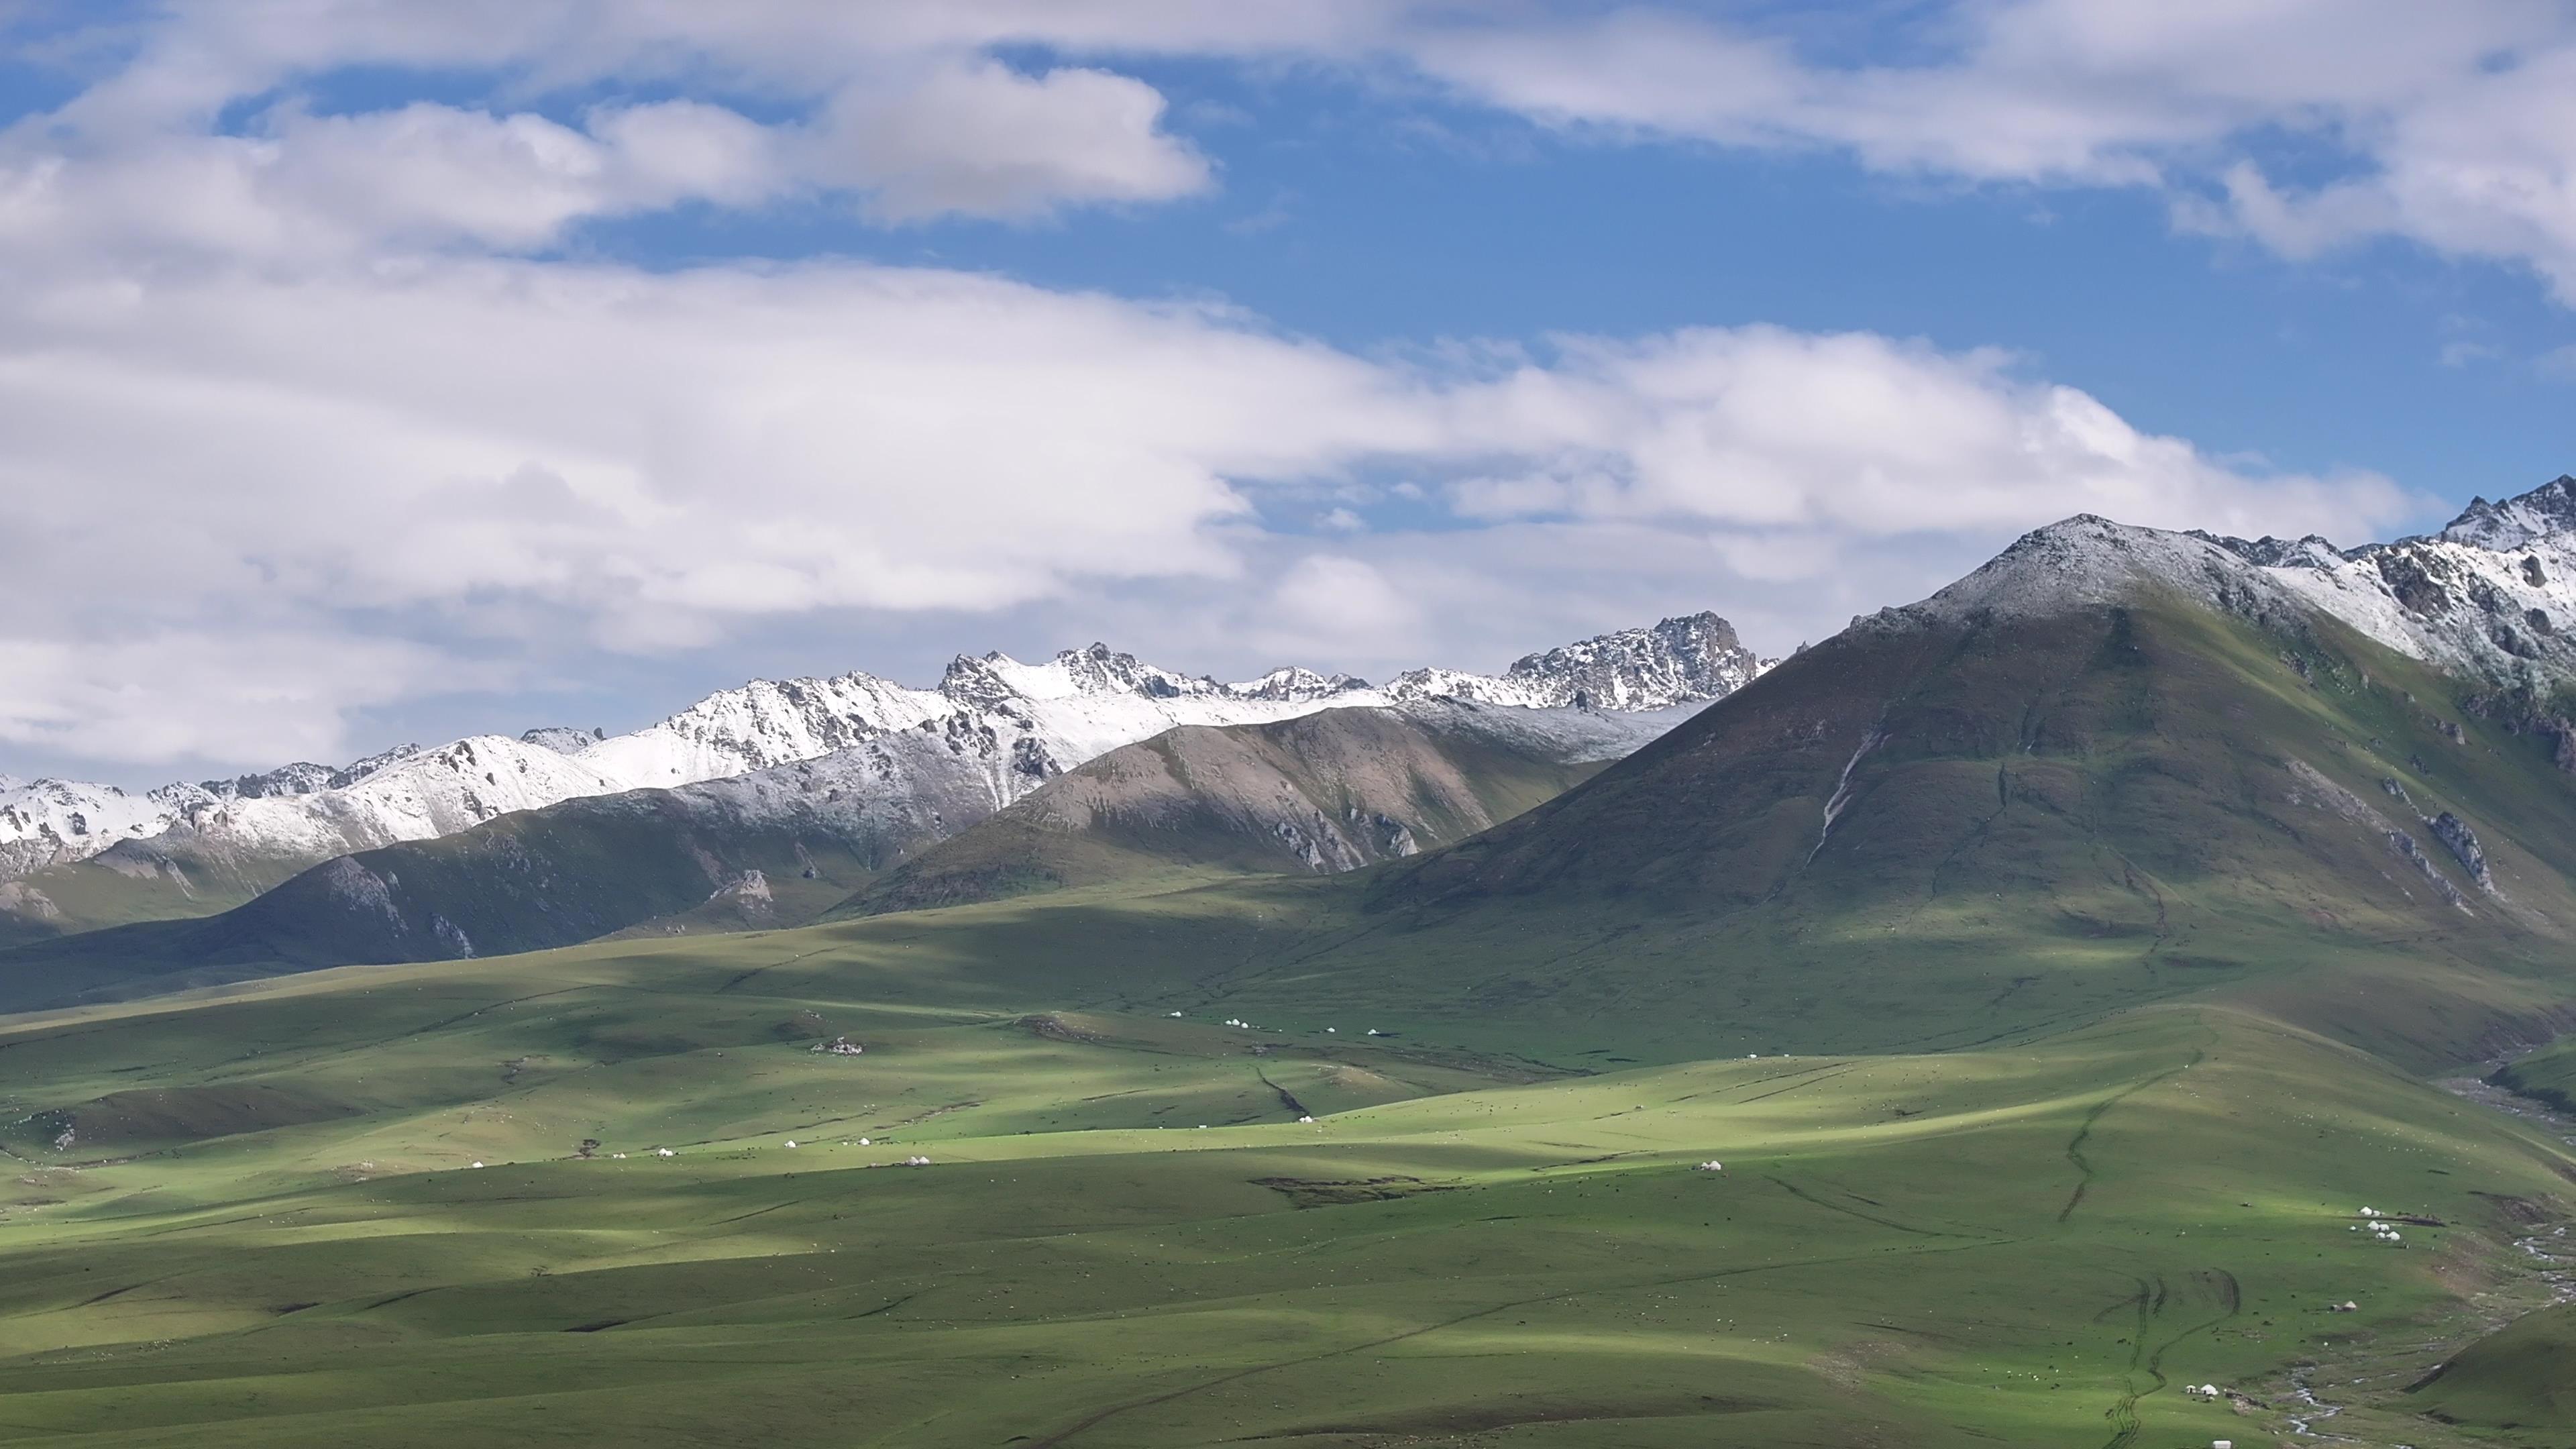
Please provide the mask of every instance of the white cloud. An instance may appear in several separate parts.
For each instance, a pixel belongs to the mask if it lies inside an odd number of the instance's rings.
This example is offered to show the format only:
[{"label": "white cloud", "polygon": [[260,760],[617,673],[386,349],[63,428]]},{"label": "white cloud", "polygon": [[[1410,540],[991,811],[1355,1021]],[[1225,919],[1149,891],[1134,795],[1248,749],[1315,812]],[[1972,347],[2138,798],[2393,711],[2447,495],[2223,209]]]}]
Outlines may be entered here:
[{"label": "white cloud", "polygon": [[[740,209],[799,195],[851,194],[877,219],[905,223],[953,214],[1025,221],[1068,206],[1169,200],[1206,189],[1213,176],[1205,157],[1161,128],[1167,106],[1157,90],[1131,77],[1070,65],[1026,76],[974,51],[983,41],[1046,35],[1048,26],[962,25],[976,10],[619,4],[384,6],[357,2],[241,3],[169,6],[129,62],[52,113],[28,116],[0,135],[0,241],[135,250],[164,245],[263,259],[454,243],[521,251],[556,244],[572,224],[699,201]],[[480,74],[493,98],[480,105],[418,102],[347,114],[312,115],[298,98],[307,85],[353,64]],[[719,83],[768,98],[784,117],[760,124],[725,106],[688,99],[590,109],[575,126],[501,97],[538,98],[588,83],[672,79]],[[217,123],[248,105],[248,122]]]},{"label": "white cloud", "polygon": [[[2370,236],[2399,236],[2450,255],[2526,263],[2576,305],[2576,11],[2535,0],[2006,0],[1926,8],[1914,31],[1880,29],[1879,37],[1924,59],[1819,64],[1800,55],[1791,36],[1639,5],[1570,21],[1415,28],[1403,41],[1416,65],[1466,98],[1584,134],[1673,138],[1742,147],[1843,149],[1875,169],[1995,182],[2163,186],[2187,227],[2242,232],[2295,259]],[[2334,167],[2335,180],[2285,190],[2265,171],[2258,149],[2286,141]]]},{"label": "white cloud", "polygon": [[1282,658],[1348,658],[1363,650],[1377,656],[1430,645],[1421,608],[1377,565],[1343,554],[1310,554],[1295,561],[1276,582],[1251,621],[1263,646]]},{"label": "white cloud", "polygon": [[[1583,135],[1849,150],[1873,166],[1995,180],[2207,186],[2202,219],[2298,252],[2383,232],[2547,267],[2570,222],[2550,169],[2568,132],[2546,87],[2549,9],[2480,0],[2439,25],[2394,2],[1995,3],[1945,12],[1903,68],[1820,64],[1791,35],[1723,28],[1676,11],[1488,9],[1347,0],[1270,7],[1223,0],[897,0],[862,6],[639,0],[463,0],[432,6],[232,0],[167,5],[76,100],[0,132],[0,455],[0,744],[97,758],[255,765],[336,752],[349,713],[856,617],[1025,618],[1234,666],[1247,646],[1340,667],[1489,663],[1570,634],[1715,603],[1774,646],[1944,582],[2017,530],[2084,509],[2147,523],[2367,537],[2422,506],[2379,477],[2274,475],[2146,430],[2002,353],[1756,327],[1558,339],[1534,357],[1505,342],[1455,339],[1412,363],[1321,345],[1216,305],[1157,305],[939,270],[822,262],[656,272],[541,256],[597,217],[830,198],[887,224],[1165,201],[1211,188],[1213,164],[1169,129],[1164,96],[1119,67],[1141,53],[1303,59],[1421,80]],[[306,93],[347,65],[480,77],[482,95],[330,113]],[[2286,189],[2240,153],[2242,135],[2283,126],[2349,151],[2358,175]],[[1331,543],[1266,528],[1265,517],[1321,524]],[[993,58],[1007,44],[1055,57],[1015,69]],[[655,96],[567,110],[565,95]]]},{"label": "white cloud", "polygon": [[2099,512],[2137,523],[2260,532],[2307,525],[2355,535],[2408,515],[2418,502],[2376,476],[2259,478],[2217,464],[2180,439],[2143,434],[2080,389],[2022,380],[2001,352],[1948,353],[1871,334],[1815,335],[1760,327],[1691,330],[1635,341],[1568,339],[1558,362],[1455,392],[1447,401],[1460,437],[1485,438],[1552,466],[1463,480],[1456,506],[1470,517],[1550,516],[1656,519],[1748,530],[1817,529],[1845,537],[1988,529],[2026,522],[2039,513]]},{"label": "white cloud", "polygon": [[[2240,232],[2297,257],[2377,234],[2406,238],[2449,254],[2528,264],[2576,302],[2575,12],[2545,0],[1947,0],[1875,20],[1860,54],[1828,18],[1775,8],[1724,14],[1686,4],[1453,6],[1432,0],[1310,0],[1291,6],[1192,0],[883,0],[863,6],[649,0],[457,0],[430,7],[354,0],[172,0],[139,29],[128,60],[49,120],[48,131],[134,157],[204,133],[223,110],[356,64],[482,74],[503,94],[545,95],[616,80],[760,94],[798,113],[760,136],[550,134],[500,110],[416,142],[405,166],[525,176],[535,195],[524,203],[481,202],[454,176],[409,206],[476,238],[548,237],[567,220],[701,197],[732,206],[768,198],[774,185],[856,189],[873,216],[896,223],[952,213],[1028,219],[1065,206],[1165,200],[1207,188],[1209,163],[1163,127],[1163,97],[1114,66],[1139,54],[1321,63],[1367,76],[1413,75],[1468,101],[1586,136],[1842,151],[1879,170],[1987,182],[2156,186],[2171,195],[2186,226]],[[999,66],[995,47],[1033,48],[1069,62],[1031,75]],[[2265,153],[2287,144],[2322,183],[2286,185]],[[625,185],[594,180],[581,140],[625,158]],[[55,153],[21,140],[18,182]],[[744,172],[706,157],[767,153]],[[651,157],[671,153],[656,202]],[[327,133],[266,140],[328,147]],[[360,216],[383,210],[386,196],[360,196]]]},{"label": "white cloud", "polygon": [[1032,78],[988,62],[941,67],[904,91],[886,96],[852,87],[835,99],[809,145],[816,151],[808,175],[865,192],[870,215],[897,223],[954,214],[1000,217],[1039,216],[1065,202],[1163,201],[1205,190],[1212,180],[1208,163],[1191,148],[1159,130],[1166,102],[1150,85],[1097,70],[1065,68]]},{"label": "white cloud", "polygon": [[[228,268],[98,271],[0,295],[0,536],[14,597],[37,601],[0,629],[17,647],[49,649],[42,700],[108,699],[168,642],[235,620],[246,639],[308,638],[310,659],[369,658],[367,669],[314,668],[298,700],[324,715],[455,684],[449,666],[496,632],[558,671],[609,652],[699,647],[830,611],[987,613],[1141,588],[1226,609],[1266,596],[1249,638],[1420,640],[1451,636],[1482,536],[1667,537],[1664,588],[1706,600],[1704,574],[1803,589],[1869,549],[1904,546],[1966,566],[2000,534],[2086,508],[2148,522],[2355,536],[2407,513],[2413,503],[2381,479],[2252,476],[2126,423],[2081,391],[2020,378],[2000,355],[1756,328],[1572,341],[1503,375],[1361,359],[1211,308],[1148,305],[955,273],[842,264],[661,274],[559,263],[418,259],[277,276]],[[1461,506],[1462,537],[1377,532],[1293,558],[1254,522],[1267,497],[1306,510],[1318,487],[1371,467],[1424,477],[1557,479],[1545,506],[1495,493]],[[158,736],[102,731],[99,752],[194,752],[252,763],[277,753],[218,711],[170,710]],[[1454,559],[1448,574],[1405,566],[1403,549]],[[1527,555],[1542,580],[1577,555]],[[1780,607],[1821,633],[1816,604]]]},{"label": "white cloud", "polygon": [[55,148],[42,121],[23,123],[0,146],[0,246],[61,256],[202,254],[302,263],[368,255],[383,248],[467,242],[511,251],[545,246],[577,219],[659,209],[693,198],[744,206],[774,195],[785,186],[768,131],[721,107],[676,101],[593,111],[583,131],[528,113],[503,116],[426,103],[354,115],[315,116],[290,108],[273,109],[248,135],[164,134],[120,145]]},{"label": "white cloud", "polygon": [[[408,643],[330,633],[176,629],[137,637],[73,640],[0,637],[0,746],[43,754],[162,766],[209,761],[234,763],[340,759],[351,751],[344,724],[351,709],[400,699],[418,690],[424,678],[460,664]],[[489,682],[464,665],[458,684]]]}]

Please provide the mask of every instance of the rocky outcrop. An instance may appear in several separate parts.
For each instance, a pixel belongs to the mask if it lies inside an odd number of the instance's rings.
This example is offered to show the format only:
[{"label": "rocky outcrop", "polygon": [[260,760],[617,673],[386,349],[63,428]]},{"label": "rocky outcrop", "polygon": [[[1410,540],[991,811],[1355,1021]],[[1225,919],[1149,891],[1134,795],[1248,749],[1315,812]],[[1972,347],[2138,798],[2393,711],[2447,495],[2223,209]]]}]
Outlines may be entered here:
[{"label": "rocky outcrop", "polygon": [[2424,822],[2430,832],[2460,864],[2480,890],[2491,896],[2499,895],[2486,857],[2473,829],[2452,812],[2444,811]]}]

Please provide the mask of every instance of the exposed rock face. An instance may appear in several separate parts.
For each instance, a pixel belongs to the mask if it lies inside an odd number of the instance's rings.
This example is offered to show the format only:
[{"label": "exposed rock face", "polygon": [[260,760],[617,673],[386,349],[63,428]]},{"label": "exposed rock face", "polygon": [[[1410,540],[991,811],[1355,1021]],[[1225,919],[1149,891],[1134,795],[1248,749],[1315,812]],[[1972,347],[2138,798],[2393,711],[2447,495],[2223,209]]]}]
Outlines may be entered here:
[{"label": "exposed rock face", "polygon": [[2502,503],[2476,499],[2439,533],[2343,550],[2313,536],[2291,543],[2197,535],[2268,571],[2321,608],[2386,644],[2473,681],[2508,687],[2536,687],[2542,695],[2576,683],[2576,642],[2567,632],[2576,619],[2576,477],[2565,476]]},{"label": "exposed rock face", "polygon": [[523,743],[536,745],[567,755],[578,754],[605,739],[605,731],[597,729],[586,731],[565,727],[540,727],[524,731],[520,738]]},{"label": "exposed rock face", "polygon": [[1742,644],[1730,623],[1712,612],[1662,620],[1652,627],[1623,630],[1522,657],[1499,680],[1435,670],[1413,670],[1391,681],[1387,693],[1397,698],[1443,697],[1526,707],[1626,710],[1657,709],[1723,697],[1757,677],[1768,665]]},{"label": "exposed rock face", "polygon": [[2499,894],[2487,861],[2473,828],[2447,809],[2425,823],[2431,833],[2453,856],[2483,892],[2491,896]]}]

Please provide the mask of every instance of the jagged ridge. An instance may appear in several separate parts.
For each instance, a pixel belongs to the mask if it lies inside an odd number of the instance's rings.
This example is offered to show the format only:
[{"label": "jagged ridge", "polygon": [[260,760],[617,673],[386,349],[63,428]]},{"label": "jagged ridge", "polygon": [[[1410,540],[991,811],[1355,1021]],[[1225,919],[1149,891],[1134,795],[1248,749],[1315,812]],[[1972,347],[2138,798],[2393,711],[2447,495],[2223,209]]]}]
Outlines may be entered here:
[{"label": "jagged ridge", "polygon": [[[335,855],[453,834],[510,813],[640,788],[668,788],[733,778],[883,742],[893,756],[942,755],[935,795],[971,776],[980,792],[979,814],[1003,807],[1043,782],[1108,751],[1182,725],[1218,726],[1286,719],[1327,707],[1450,697],[1526,707],[1662,708],[1720,697],[1759,668],[1723,619],[1705,613],[1529,655],[1500,677],[1417,669],[1382,691],[1351,675],[1287,667],[1239,684],[1181,675],[1096,643],[1032,665],[999,653],[955,658],[935,689],[913,689],[862,672],[821,680],[758,681],[714,694],[648,728],[608,739],[560,728],[478,737],[427,750],[406,746],[344,767],[297,765],[216,785],[179,784],[142,794],[53,780],[0,788],[0,881],[88,858],[193,910],[228,905]],[[39,878],[0,899],[0,912],[52,931],[59,886]],[[910,798],[901,782],[881,782],[886,799]]]}]

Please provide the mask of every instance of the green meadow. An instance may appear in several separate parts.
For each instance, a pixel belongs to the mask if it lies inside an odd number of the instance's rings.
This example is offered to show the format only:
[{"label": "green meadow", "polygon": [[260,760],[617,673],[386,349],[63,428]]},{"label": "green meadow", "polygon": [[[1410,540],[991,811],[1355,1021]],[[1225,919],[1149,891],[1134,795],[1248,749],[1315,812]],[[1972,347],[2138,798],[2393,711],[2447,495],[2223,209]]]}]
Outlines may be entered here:
[{"label": "green meadow", "polygon": [[[196,991],[0,1020],[0,1442],[186,1446],[543,1444],[1602,1449],[1822,1446],[2576,1445],[2574,1157],[2550,1127],[2432,1085],[2564,1025],[2576,862],[2561,776],[2540,737],[2447,705],[2440,680],[2334,629],[2279,635],[2154,601],[2044,625],[1847,636],[1810,650],[1618,766],[1461,844],[1334,879],[1241,876],[1145,851],[1090,886],[766,932],[608,940],[544,953],[219,982],[264,966],[111,931],[0,956],[0,1001],[192,984]],[[2491,881],[2397,849],[2439,811],[2476,822]],[[2567,1100],[2576,1054],[2533,1053],[2505,1083]]]},{"label": "green meadow", "polygon": [[[1649,1061],[1611,1026],[1557,1055],[1369,1014],[1271,1020],[1228,999],[1240,941],[1147,912],[1173,940],[1087,1000],[1041,949],[1012,971],[969,972],[944,936],[1029,928],[1026,908],[992,907],[763,935],[604,945],[523,958],[325,972],[205,995],[19,1019],[0,1032],[13,1176],[0,1217],[0,1440],[133,1445],[564,1443],[851,1445],[2164,1445],[2289,1443],[2309,1392],[2361,1443],[2565,1443],[2566,1415],[2511,1397],[2513,1343],[2422,1384],[2457,1348],[2552,1298],[2549,1263],[2526,1246],[2561,1224],[2574,1160],[2532,1125],[2449,1096],[2347,1046],[2218,1001],[2175,1000],[1963,1051]],[[2395,1246],[2353,1228],[2364,1203],[2412,1219]],[[863,1055],[811,1050],[846,1035]]]}]

